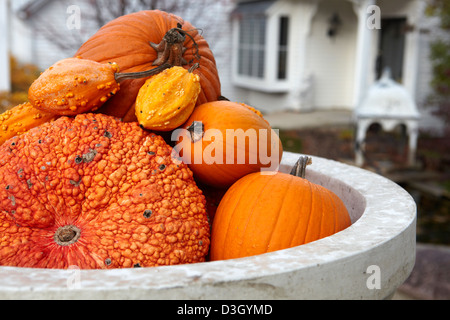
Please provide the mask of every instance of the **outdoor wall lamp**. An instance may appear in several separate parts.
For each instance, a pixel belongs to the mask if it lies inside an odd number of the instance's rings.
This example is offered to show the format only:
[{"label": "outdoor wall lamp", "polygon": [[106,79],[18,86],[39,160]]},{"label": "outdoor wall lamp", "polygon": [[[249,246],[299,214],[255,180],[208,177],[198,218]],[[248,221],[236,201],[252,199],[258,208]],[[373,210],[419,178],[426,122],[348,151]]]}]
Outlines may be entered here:
[{"label": "outdoor wall lamp", "polygon": [[329,18],[328,23],[329,23],[328,28],[327,35],[331,38],[335,37],[337,35],[338,31],[338,30],[342,24],[342,21],[340,17],[337,13],[335,13]]}]

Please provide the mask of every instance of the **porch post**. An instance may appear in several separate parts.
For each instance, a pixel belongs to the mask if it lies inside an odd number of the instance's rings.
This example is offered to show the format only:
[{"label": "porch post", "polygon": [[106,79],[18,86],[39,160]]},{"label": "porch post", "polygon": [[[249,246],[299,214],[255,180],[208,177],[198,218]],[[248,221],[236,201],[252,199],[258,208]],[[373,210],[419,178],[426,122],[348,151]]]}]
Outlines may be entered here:
[{"label": "porch post", "polygon": [[358,107],[362,100],[368,86],[369,74],[369,66],[370,66],[372,38],[374,30],[370,29],[367,24],[368,17],[371,12],[368,12],[369,6],[376,4],[376,0],[353,0],[353,8],[357,16],[358,22],[356,53],[355,70],[354,103],[354,108]]},{"label": "porch post", "polygon": [[10,91],[11,89],[10,71],[9,48],[9,19],[8,15],[9,5],[9,0],[0,0],[0,91]]}]

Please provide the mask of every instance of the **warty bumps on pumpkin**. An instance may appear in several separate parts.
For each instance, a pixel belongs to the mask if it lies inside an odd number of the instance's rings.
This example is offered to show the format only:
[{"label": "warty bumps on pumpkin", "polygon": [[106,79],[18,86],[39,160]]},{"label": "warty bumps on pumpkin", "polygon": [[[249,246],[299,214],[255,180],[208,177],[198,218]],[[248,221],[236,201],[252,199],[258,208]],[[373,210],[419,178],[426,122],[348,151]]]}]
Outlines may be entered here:
[{"label": "warty bumps on pumpkin", "polygon": [[0,147],[0,265],[22,267],[63,269],[73,266],[85,269],[146,267],[200,262],[204,260],[209,248],[209,228],[205,208],[205,198],[195,183],[188,167],[171,156],[172,150],[160,136],[143,130],[135,123],[124,123],[112,117],[100,114],[83,114],[74,118],[62,117],[57,120],[32,129],[23,135],[10,139]]}]

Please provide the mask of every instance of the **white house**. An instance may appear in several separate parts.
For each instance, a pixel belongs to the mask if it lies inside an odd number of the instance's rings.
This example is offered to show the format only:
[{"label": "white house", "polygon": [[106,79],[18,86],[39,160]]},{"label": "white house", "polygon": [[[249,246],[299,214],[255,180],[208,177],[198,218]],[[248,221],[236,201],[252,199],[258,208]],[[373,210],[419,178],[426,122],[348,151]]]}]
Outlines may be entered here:
[{"label": "white house", "polygon": [[[261,0],[229,1],[224,0],[217,3],[212,14],[214,22],[197,19],[193,21],[183,13],[176,13],[204,30],[204,34],[215,54],[223,88],[222,94],[231,100],[245,102],[267,113],[283,110],[293,110],[302,111],[336,109],[354,110],[362,100],[370,85],[378,79],[384,66],[389,66],[395,80],[403,85],[413,96],[422,112],[422,104],[430,92],[431,68],[428,56],[430,43],[439,34],[438,19],[424,16],[426,0]],[[58,60],[69,55],[70,50],[62,51],[53,43],[40,34],[36,24],[42,18],[49,20],[54,29],[63,28],[67,34],[67,42],[86,39],[97,30],[94,26],[83,23],[81,28],[67,31],[68,2],[47,0],[13,0],[10,10],[11,23],[10,46],[12,52],[22,60],[36,63],[44,69]],[[8,0],[0,0],[2,4]]]},{"label": "white house", "polygon": [[233,35],[233,63],[232,82],[236,89],[233,93],[236,98],[245,99],[248,103],[256,105],[267,111],[287,108],[297,110],[325,109],[336,108],[353,110],[361,100],[370,84],[378,78],[384,66],[389,66],[395,80],[403,84],[417,101],[423,101],[429,91],[430,69],[428,58],[428,44],[430,40],[430,30],[436,30],[436,21],[424,16],[425,1],[417,0],[276,0],[274,1],[250,1],[240,2],[232,13]]}]

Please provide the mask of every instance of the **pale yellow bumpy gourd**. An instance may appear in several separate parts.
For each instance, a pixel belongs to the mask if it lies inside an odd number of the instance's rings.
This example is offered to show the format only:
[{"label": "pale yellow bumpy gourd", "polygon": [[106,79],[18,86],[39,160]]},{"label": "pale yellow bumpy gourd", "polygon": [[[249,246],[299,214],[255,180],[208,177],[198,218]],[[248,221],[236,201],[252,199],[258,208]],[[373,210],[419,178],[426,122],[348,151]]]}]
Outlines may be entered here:
[{"label": "pale yellow bumpy gourd", "polygon": [[160,73],[147,80],[140,90],[137,97],[135,109],[137,118],[140,125],[146,129],[158,131],[169,131],[177,128],[186,122],[193,111],[201,90],[200,79],[198,75],[193,73],[194,69],[199,66],[197,64],[189,70],[182,67],[175,66]]}]

